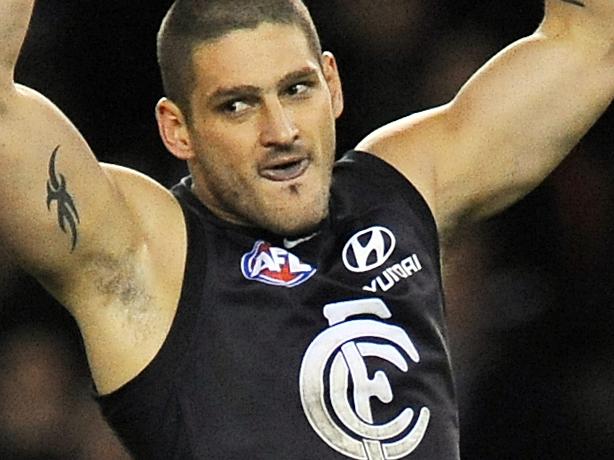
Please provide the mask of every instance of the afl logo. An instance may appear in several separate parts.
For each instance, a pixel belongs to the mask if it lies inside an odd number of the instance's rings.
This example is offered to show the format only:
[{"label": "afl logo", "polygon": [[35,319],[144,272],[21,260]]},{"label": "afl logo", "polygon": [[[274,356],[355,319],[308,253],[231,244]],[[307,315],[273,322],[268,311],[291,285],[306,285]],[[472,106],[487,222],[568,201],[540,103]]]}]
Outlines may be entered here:
[{"label": "afl logo", "polygon": [[259,240],[254,245],[251,251],[245,254],[241,260],[241,270],[243,275],[246,279],[260,282],[271,285],[291,288],[299,285],[310,279],[316,272],[316,268],[301,261],[298,257],[284,249],[275,247],[265,241]]},{"label": "afl logo", "polygon": [[396,247],[396,238],[390,230],[381,226],[375,226],[359,232],[352,237],[345,245],[342,255],[344,264],[348,270],[357,273],[367,272],[379,267],[387,261]]}]

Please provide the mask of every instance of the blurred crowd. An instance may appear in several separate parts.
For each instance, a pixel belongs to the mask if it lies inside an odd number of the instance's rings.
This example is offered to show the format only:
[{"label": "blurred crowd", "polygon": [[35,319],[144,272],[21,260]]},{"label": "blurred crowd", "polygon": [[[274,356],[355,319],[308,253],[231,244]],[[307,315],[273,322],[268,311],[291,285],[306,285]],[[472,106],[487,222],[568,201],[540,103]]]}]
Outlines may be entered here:
[{"label": "blurred crowd", "polygon": [[[462,457],[466,459],[614,459],[614,339],[610,330],[614,314],[614,242],[614,111],[612,107],[555,173],[517,205],[478,228],[473,228],[444,247],[448,329],[460,404]],[[325,46],[337,55],[346,94],[346,111],[338,125],[339,152],[352,147],[371,130],[397,118],[450,100],[462,84],[483,62],[511,41],[532,31],[540,22],[543,1],[391,0],[307,0]],[[162,92],[155,61],[155,33],[170,1],[146,0],[39,0],[17,74],[18,80],[45,93],[74,121],[101,160],[133,167],[170,186],[185,174],[185,167],[167,155],[158,137],[152,110]],[[0,252],[0,459],[65,459],[120,460],[129,458],[102,419],[92,397],[93,389],[79,335],[70,317],[29,278],[3,269],[7,256]]]}]

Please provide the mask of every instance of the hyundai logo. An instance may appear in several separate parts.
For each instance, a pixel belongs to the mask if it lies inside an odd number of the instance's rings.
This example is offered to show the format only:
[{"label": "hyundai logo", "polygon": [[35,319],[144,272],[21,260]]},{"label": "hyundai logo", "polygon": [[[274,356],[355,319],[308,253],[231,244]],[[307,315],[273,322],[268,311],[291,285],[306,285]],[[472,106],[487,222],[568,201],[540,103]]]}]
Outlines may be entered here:
[{"label": "hyundai logo", "polygon": [[347,269],[353,272],[360,273],[367,272],[381,266],[388,260],[395,248],[396,244],[396,240],[392,232],[385,227],[375,226],[359,232],[352,237],[346,244],[342,252],[343,261]]}]

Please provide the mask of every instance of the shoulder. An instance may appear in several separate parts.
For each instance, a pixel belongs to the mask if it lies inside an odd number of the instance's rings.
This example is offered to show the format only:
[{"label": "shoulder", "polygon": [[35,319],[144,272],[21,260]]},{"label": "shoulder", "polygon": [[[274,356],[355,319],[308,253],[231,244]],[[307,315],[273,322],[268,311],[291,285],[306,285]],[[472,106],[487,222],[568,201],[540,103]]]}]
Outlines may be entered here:
[{"label": "shoulder", "polygon": [[[150,177],[133,169],[113,164],[101,163],[102,169],[129,201],[137,201],[133,204],[139,204],[142,206],[155,206],[162,210],[167,207],[178,209],[179,205],[171,192],[159,183]],[[144,201],[138,200],[147,197]]]},{"label": "shoulder", "polygon": [[413,185],[424,199],[436,220],[440,231],[448,227],[448,220],[446,212],[446,203],[442,201],[441,189],[446,185],[442,183],[443,170],[452,167],[455,161],[455,147],[458,128],[450,115],[451,105],[447,104],[442,106],[414,114],[385,125],[371,133],[358,144],[357,149],[368,151],[393,167]]},{"label": "shoulder", "polygon": [[137,171],[120,166],[103,163],[102,168],[123,196],[127,205],[135,216],[147,246],[154,256],[158,256],[164,259],[168,258],[168,254],[185,254],[186,236],[185,223],[181,207],[173,193],[151,178]]}]

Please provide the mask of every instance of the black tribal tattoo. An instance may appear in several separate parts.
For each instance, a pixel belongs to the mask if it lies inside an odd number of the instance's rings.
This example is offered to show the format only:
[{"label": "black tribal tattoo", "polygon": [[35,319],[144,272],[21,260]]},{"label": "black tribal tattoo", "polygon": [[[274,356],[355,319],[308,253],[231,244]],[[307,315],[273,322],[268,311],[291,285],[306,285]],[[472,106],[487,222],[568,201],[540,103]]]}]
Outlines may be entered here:
[{"label": "black tribal tattoo", "polygon": [[47,204],[48,210],[51,210],[51,205],[53,201],[57,201],[58,222],[59,226],[64,233],[67,233],[67,226],[70,231],[72,241],[71,252],[75,249],[78,239],[78,235],[77,226],[80,222],[78,213],[72,197],[67,191],[66,186],[66,178],[61,174],[57,175],[56,168],[56,158],[60,147],[59,145],[54,149],[49,162],[49,179],[47,182]]},{"label": "black tribal tattoo", "polygon": [[561,0],[561,1],[578,6],[583,8],[586,6],[585,3],[582,2],[578,0]]}]

